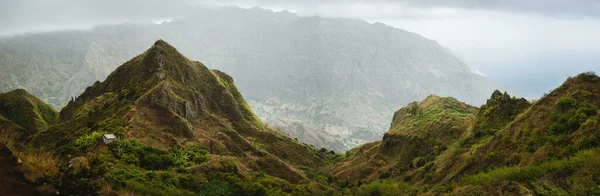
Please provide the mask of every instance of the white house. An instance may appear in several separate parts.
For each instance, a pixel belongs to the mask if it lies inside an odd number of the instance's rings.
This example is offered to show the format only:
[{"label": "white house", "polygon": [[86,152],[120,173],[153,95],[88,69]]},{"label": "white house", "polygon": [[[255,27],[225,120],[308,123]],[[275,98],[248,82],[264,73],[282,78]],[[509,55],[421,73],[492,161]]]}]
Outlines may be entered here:
[{"label": "white house", "polygon": [[104,134],[103,137],[103,141],[105,144],[109,144],[115,141],[116,140],[116,136],[113,134]]}]

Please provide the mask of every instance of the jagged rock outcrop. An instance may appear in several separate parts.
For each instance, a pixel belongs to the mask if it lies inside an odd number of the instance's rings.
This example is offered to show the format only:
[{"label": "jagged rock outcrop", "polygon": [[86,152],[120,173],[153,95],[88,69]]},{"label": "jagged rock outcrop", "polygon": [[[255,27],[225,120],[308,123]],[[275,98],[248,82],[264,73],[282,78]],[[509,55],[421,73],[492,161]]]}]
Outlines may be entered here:
[{"label": "jagged rock outcrop", "polygon": [[475,122],[474,132],[477,136],[493,134],[497,131],[501,129],[516,118],[518,114],[522,113],[522,112],[527,109],[532,105],[526,99],[522,98],[518,99],[507,94],[506,92],[502,93],[500,91],[496,90],[487,101],[485,105],[482,105],[477,115],[476,124]]}]

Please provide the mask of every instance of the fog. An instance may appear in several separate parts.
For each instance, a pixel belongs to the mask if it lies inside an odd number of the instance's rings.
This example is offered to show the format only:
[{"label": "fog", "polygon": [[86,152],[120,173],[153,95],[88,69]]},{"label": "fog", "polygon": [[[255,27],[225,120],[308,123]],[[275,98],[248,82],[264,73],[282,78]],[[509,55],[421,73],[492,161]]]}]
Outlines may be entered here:
[{"label": "fog", "polygon": [[569,76],[588,70],[600,72],[600,27],[600,1],[588,0],[531,0],[527,1],[507,0],[480,1],[474,0],[425,1],[411,0],[385,1],[352,1],[330,0],[285,1],[265,0],[210,1],[114,0],[94,1],[90,0],[1,0],[0,5],[0,36],[11,36],[26,33],[53,31],[67,29],[88,29],[98,25],[128,22],[145,22],[183,18],[197,6],[221,6],[230,5],[248,8],[256,5],[277,11],[286,10],[305,16],[344,17],[362,19],[372,23],[379,22],[420,34],[430,39],[434,39],[460,56],[473,68],[478,70],[516,93],[533,98],[539,96],[557,86]]}]

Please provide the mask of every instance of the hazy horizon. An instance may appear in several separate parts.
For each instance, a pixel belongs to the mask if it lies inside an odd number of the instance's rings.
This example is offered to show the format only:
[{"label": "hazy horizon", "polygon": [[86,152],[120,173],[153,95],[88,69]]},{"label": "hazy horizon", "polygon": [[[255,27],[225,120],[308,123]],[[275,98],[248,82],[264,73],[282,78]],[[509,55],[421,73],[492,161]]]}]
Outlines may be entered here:
[{"label": "hazy horizon", "polygon": [[549,1],[491,1],[487,2],[469,1],[448,1],[444,2],[403,0],[393,1],[306,1],[300,2],[290,1],[248,0],[214,1],[209,0],[168,2],[159,0],[143,1],[84,1],[62,0],[49,2],[40,0],[2,2],[0,18],[0,37],[33,32],[46,32],[70,29],[91,29],[95,26],[130,22],[134,23],[185,18],[196,7],[236,6],[246,8],[257,6],[276,11],[286,10],[304,16],[340,17],[364,20],[370,23],[378,22],[415,33],[437,41],[466,61],[468,66],[482,73],[514,93],[529,98],[536,98],[558,86],[568,77],[587,71],[600,71],[600,58],[596,56],[600,48],[600,39],[593,35],[600,35],[600,2],[590,0],[581,0],[576,3],[557,0]]}]

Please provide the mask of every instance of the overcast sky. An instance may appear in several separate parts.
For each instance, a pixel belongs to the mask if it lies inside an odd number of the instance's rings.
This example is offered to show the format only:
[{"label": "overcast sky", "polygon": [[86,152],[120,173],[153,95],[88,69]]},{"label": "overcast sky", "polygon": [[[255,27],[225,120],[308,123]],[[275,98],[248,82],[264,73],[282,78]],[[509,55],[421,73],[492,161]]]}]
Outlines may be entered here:
[{"label": "overcast sky", "polygon": [[285,9],[301,15],[313,15],[358,18],[371,22],[382,22],[392,26],[414,32],[437,41],[465,59],[469,66],[479,70],[502,85],[520,94],[535,97],[556,87],[569,76],[588,70],[600,72],[600,0],[444,0],[372,0],[368,1],[352,0],[301,0],[183,0],[177,1],[151,0],[0,0],[0,35],[9,35],[17,33],[46,31],[70,28],[89,28],[99,24],[119,23],[126,21],[140,21],[175,17],[191,6],[222,5],[235,5],[243,7],[259,6],[279,11]]}]

